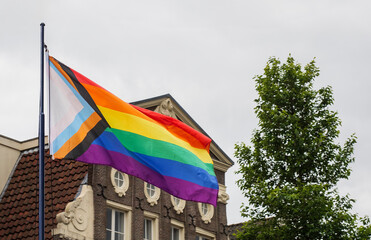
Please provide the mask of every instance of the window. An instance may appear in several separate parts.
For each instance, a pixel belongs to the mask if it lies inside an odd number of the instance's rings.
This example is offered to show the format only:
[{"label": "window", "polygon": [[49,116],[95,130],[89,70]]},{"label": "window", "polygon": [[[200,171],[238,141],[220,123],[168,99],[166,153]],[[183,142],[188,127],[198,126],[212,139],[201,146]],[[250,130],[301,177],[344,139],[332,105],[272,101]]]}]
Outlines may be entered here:
[{"label": "window", "polygon": [[149,183],[144,182],[144,192],[147,199],[147,202],[152,206],[156,205],[160,196],[160,189]]},{"label": "window", "polygon": [[175,227],[172,227],[171,230],[171,240],[180,240],[180,229]]},{"label": "window", "polygon": [[125,214],[122,212],[113,209],[107,208],[106,213],[106,219],[107,223],[106,228],[106,240],[124,240],[125,234]]},{"label": "window", "polygon": [[209,238],[201,236],[196,236],[196,240],[211,240]]},{"label": "window", "polygon": [[174,219],[172,219],[170,220],[171,226],[171,240],[183,240],[185,239],[184,234],[184,223]]},{"label": "window", "polygon": [[174,205],[177,206],[179,206],[180,202],[181,199],[177,198],[178,197],[173,197],[174,201]]},{"label": "window", "polygon": [[196,230],[195,228],[197,234],[196,239],[197,240],[216,240],[216,237],[214,233],[208,231],[198,227],[196,227]]},{"label": "window", "polygon": [[214,214],[214,207],[212,205],[203,203],[198,203],[199,212],[201,216],[202,221],[206,224],[210,223],[212,218]]},{"label": "window", "polygon": [[198,236],[197,235],[196,240],[210,240],[210,238],[202,237],[203,236]]},{"label": "window", "polygon": [[116,171],[114,175],[114,179],[115,183],[118,187],[122,187],[124,183],[124,178],[122,173],[118,171]]},{"label": "window", "polygon": [[203,215],[206,215],[208,212],[208,206],[204,203],[202,203],[201,206],[201,210]]},{"label": "window", "polygon": [[155,186],[151,184],[147,183],[146,184],[146,190],[149,197],[152,198],[155,194]]},{"label": "window", "polygon": [[132,240],[131,232],[131,228],[132,208],[129,206],[124,205],[113,201],[107,200],[106,203],[108,207],[106,210],[106,240]]},{"label": "window", "polygon": [[179,214],[183,213],[183,211],[185,207],[186,201],[182,199],[176,198],[178,197],[171,196],[171,200],[173,207],[177,214]]},{"label": "window", "polygon": [[143,239],[146,240],[159,240],[159,219],[158,221],[159,216],[158,215],[151,212],[145,211],[143,212],[144,216],[144,224]]},{"label": "window", "polygon": [[111,182],[113,186],[115,191],[120,197],[125,196],[127,189],[128,191],[129,183],[129,179],[128,175],[121,172],[113,168],[111,170]]},{"label": "window", "polygon": [[147,240],[152,240],[153,238],[152,227],[153,229],[153,224],[152,220],[148,219],[144,219],[144,238],[142,239]]}]

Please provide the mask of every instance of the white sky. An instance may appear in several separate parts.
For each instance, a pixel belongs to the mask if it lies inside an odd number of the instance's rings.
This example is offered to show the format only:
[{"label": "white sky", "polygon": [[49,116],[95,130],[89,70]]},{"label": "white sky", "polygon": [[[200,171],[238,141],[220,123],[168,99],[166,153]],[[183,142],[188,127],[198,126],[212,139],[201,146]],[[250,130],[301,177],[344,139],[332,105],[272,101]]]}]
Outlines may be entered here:
[{"label": "white sky", "polygon": [[[257,122],[253,109],[256,96],[253,77],[262,73],[269,56],[277,56],[284,62],[290,53],[296,60],[304,65],[315,57],[322,74],[316,81],[316,87],[332,85],[336,102],[332,110],[338,111],[342,122],[340,143],[351,134],[356,133],[358,140],[355,151],[356,162],[351,165],[353,172],[349,180],[340,182],[339,187],[341,194],[348,193],[357,200],[353,209],[361,215],[371,215],[370,167],[371,163],[368,158],[368,149],[371,145],[370,87],[371,1],[318,0],[310,1],[293,0],[225,1],[220,0],[154,1],[122,1],[70,0],[40,1],[0,0],[0,113],[0,134],[19,140],[37,137],[39,95],[40,61],[40,22],[46,22],[45,39],[51,55],[88,77],[128,102],[140,100],[170,93],[233,160],[234,144],[242,141],[250,145],[250,139]],[[245,201],[235,184],[237,164],[227,173],[227,185],[230,198],[227,211],[229,224],[244,221],[239,215],[239,206]]]}]

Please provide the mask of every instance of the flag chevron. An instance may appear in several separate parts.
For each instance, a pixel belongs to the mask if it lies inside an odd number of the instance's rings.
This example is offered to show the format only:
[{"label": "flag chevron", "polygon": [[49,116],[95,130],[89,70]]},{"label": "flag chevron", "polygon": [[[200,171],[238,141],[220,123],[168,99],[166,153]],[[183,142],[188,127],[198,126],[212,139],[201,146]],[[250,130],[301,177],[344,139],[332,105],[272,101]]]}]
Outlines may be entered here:
[{"label": "flag chevron", "polygon": [[72,159],[88,163],[107,165],[128,174],[135,176],[160,188],[177,197],[187,200],[209,203],[216,206],[218,191],[218,182],[214,170],[214,165],[209,153],[211,139],[176,119],[126,103],[108,91],[79,73],[50,56],[50,151],[55,159]]}]

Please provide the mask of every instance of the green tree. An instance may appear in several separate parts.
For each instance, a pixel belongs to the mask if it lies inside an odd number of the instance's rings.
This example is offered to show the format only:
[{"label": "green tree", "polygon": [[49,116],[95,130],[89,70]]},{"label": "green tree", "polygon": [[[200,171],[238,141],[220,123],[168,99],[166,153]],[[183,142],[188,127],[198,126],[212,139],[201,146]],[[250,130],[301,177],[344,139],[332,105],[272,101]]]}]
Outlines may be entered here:
[{"label": "green tree", "polygon": [[314,79],[319,75],[319,70],[316,66],[314,60],[303,68],[290,55],[283,65],[277,58],[270,58],[264,70],[264,74],[255,76],[257,96],[255,112],[259,120],[258,127],[254,132],[251,140],[253,147],[248,146],[243,143],[235,145],[235,156],[238,160],[240,167],[238,171],[243,177],[236,182],[250,204],[242,206],[241,214],[250,219],[238,234],[237,239],[370,239],[371,229],[368,217],[361,218],[357,215],[350,213],[354,200],[347,196],[339,196],[336,185],[340,179],[347,179],[350,174],[349,164],[354,161],[353,150],[357,139],[354,135],[350,136],[343,145],[336,143],[339,133],[338,127],[342,124],[337,113],[328,108],[334,103],[331,86],[326,87],[315,90],[313,86]]}]

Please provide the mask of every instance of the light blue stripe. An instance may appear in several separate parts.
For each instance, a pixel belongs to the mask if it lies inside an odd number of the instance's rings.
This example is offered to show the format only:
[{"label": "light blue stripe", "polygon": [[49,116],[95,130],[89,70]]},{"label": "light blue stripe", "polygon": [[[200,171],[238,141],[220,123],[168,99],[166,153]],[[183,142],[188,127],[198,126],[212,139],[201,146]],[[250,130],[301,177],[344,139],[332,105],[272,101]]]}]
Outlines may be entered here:
[{"label": "light blue stripe", "polygon": [[83,108],[74,118],[74,119],[70,125],[64,129],[60,135],[58,135],[52,143],[54,152],[53,154],[59,150],[80,128],[83,123],[95,112],[90,106],[76,90],[76,89],[71,86],[71,85],[65,78],[60,71],[56,68],[52,62],[50,62],[50,66],[56,71],[63,81],[80,102],[82,104]]},{"label": "light blue stripe", "polygon": [[56,137],[56,138],[53,142],[53,148],[56,153],[74,134],[79,130],[81,126],[91,115],[95,111],[91,108],[83,108],[75,117],[73,121],[68,127],[63,130],[61,134]]}]

